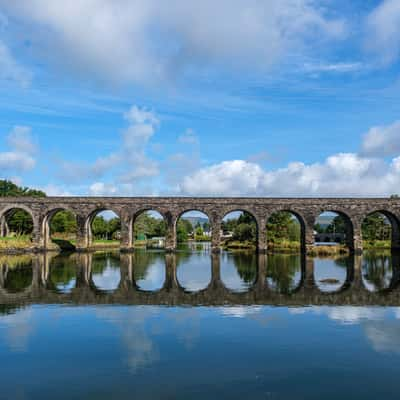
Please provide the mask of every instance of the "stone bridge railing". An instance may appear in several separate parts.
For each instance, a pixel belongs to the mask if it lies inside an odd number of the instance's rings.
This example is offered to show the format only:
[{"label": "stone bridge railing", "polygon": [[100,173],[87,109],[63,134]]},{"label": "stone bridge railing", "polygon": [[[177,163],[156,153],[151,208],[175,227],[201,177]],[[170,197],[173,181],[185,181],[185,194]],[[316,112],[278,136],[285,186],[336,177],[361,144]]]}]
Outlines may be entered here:
[{"label": "stone bridge railing", "polygon": [[292,306],[315,305],[361,305],[400,306],[400,267],[398,257],[393,259],[393,271],[391,281],[387,288],[377,291],[370,291],[364,285],[362,277],[361,256],[354,256],[347,268],[347,276],[343,284],[337,291],[325,292],[319,289],[314,277],[314,258],[302,257],[301,278],[297,287],[287,293],[281,293],[268,285],[267,275],[267,255],[258,254],[256,279],[251,287],[245,292],[236,292],[226,287],[221,277],[221,257],[215,253],[210,256],[211,270],[211,280],[205,289],[190,293],[181,286],[177,277],[177,257],[174,253],[165,255],[165,280],[161,289],[153,291],[141,290],[134,280],[135,254],[120,254],[120,280],[116,289],[107,291],[97,288],[92,278],[92,253],[82,253],[75,256],[76,276],[75,286],[67,293],[57,290],[51,279],[51,256],[47,253],[33,256],[31,284],[19,293],[10,293],[5,286],[7,265],[0,265],[0,304],[7,305],[42,304],[104,304],[159,305],[190,305],[194,306],[207,305],[281,305]]},{"label": "stone bridge railing", "polygon": [[201,198],[179,197],[137,197],[133,198],[79,197],[14,198],[9,197],[0,197],[0,233],[4,235],[7,229],[7,217],[14,209],[25,209],[33,218],[33,245],[36,250],[44,250],[49,247],[50,239],[49,223],[53,215],[60,210],[68,210],[75,214],[77,221],[77,250],[89,250],[92,242],[91,222],[97,213],[104,210],[113,210],[121,218],[121,250],[128,250],[132,248],[132,225],[136,217],[143,211],[154,210],[159,212],[164,218],[167,226],[166,249],[170,251],[176,249],[176,227],[178,219],[184,212],[194,210],[201,211],[209,217],[212,233],[212,250],[218,250],[220,245],[220,229],[222,220],[226,214],[232,211],[246,211],[254,215],[258,228],[258,250],[263,251],[267,250],[267,241],[266,222],[273,213],[279,211],[289,211],[297,217],[301,225],[302,250],[314,245],[313,228],[316,220],[320,214],[326,211],[336,212],[345,218],[347,228],[346,239],[349,248],[357,252],[362,251],[362,237],[361,226],[365,217],[374,212],[382,212],[392,223],[392,245],[394,249],[400,249],[400,199],[396,198],[252,198]]}]

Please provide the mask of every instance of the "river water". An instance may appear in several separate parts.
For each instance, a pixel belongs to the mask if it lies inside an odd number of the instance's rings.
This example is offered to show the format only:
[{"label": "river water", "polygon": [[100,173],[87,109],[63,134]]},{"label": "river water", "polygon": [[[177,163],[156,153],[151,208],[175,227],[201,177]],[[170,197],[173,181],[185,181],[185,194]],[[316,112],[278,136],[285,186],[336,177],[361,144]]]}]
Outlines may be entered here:
[{"label": "river water", "polygon": [[298,255],[260,255],[242,252],[214,255],[206,248],[196,246],[171,255],[156,251],[138,251],[134,254],[105,253],[57,255],[52,254],[0,257],[0,399],[211,399],[218,398],[241,399],[328,399],[347,398],[356,399],[399,399],[397,386],[400,370],[400,257],[389,253],[337,258],[308,258]]}]

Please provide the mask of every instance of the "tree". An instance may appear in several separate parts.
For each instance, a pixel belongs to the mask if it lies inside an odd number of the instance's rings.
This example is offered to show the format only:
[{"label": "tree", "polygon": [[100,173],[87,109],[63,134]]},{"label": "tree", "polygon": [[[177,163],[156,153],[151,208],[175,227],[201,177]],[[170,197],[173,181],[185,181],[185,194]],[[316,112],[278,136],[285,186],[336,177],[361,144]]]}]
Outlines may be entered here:
[{"label": "tree", "polygon": [[301,231],[299,221],[289,212],[283,211],[272,214],[267,223],[268,237],[270,241],[280,240],[285,239],[291,241],[300,241],[300,235]]},{"label": "tree", "polygon": [[107,223],[103,216],[97,216],[93,219],[92,226],[92,232],[95,239],[103,239],[107,238],[107,232],[108,228]]},{"label": "tree", "polygon": [[343,216],[339,215],[336,215],[331,222],[327,227],[325,231],[327,233],[341,233],[345,234],[346,232],[346,221]]},{"label": "tree", "polygon": [[256,229],[254,225],[247,223],[239,223],[235,228],[233,234],[233,238],[234,240],[243,241],[255,241],[256,235]]},{"label": "tree", "polygon": [[[33,222],[31,216],[25,211],[20,209],[16,209],[9,212],[6,218],[9,230],[18,234],[30,234],[33,229]],[[7,180],[0,180],[0,197],[20,196],[41,197],[45,197],[46,195],[43,191],[27,188],[29,187],[21,187],[17,185],[11,181]]]},{"label": "tree", "polygon": [[69,211],[58,211],[53,217],[50,222],[50,229],[51,233],[75,233],[77,229],[77,224],[76,219],[73,213]]},{"label": "tree", "polygon": [[362,224],[362,233],[363,239],[373,242],[377,240],[391,240],[391,232],[392,230],[391,225],[387,218],[383,215],[379,213],[374,213],[367,216],[364,220]]}]

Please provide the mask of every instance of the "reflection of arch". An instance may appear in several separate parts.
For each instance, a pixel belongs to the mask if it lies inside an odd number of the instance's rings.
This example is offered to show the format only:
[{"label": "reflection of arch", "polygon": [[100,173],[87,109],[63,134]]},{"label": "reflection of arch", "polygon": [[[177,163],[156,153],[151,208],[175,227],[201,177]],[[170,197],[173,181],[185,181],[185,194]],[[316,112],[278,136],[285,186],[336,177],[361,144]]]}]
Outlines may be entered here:
[{"label": "reflection of arch", "polygon": [[344,221],[345,229],[345,241],[346,245],[350,251],[354,251],[355,249],[354,230],[356,225],[353,220],[347,211],[336,208],[325,208],[320,210],[314,221],[314,225],[316,225],[318,219],[322,214],[327,213],[332,213],[336,214],[341,217]]},{"label": "reflection of arch", "polygon": [[[363,224],[367,217],[371,216],[375,214],[379,214],[387,218],[387,219],[390,223],[391,227],[391,248],[394,250],[399,250],[400,248],[400,222],[396,215],[390,211],[381,209],[377,209],[375,210],[369,211],[367,215],[366,215],[362,218],[361,225]],[[361,236],[362,234],[362,229],[361,231]]]},{"label": "reflection of arch", "polygon": [[329,290],[324,290],[322,286],[320,285],[318,280],[316,276],[315,267],[315,261],[319,259],[311,259],[314,265],[313,270],[314,277],[313,275],[314,283],[316,288],[322,295],[326,295],[339,294],[344,292],[351,288],[354,280],[354,257],[345,257],[343,258],[332,259],[330,258],[326,260],[333,262],[337,266],[341,265],[345,267],[345,276],[342,282],[337,282],[341,285],[336,288]]},{"label": "reflection of arch", "polygon": [[268,254],[266,258],[267,261],[267,265],[265,281],[268,287],[272,290],[285,295],[295,293],[302,288],[305,280],[305,253],[285,254],[279,253],[281,254]]},{"label": "reflection of arch", "polygon": [[[281,213],[289,213],[296,218],[300,226],[300,251],[304,251],[306,247],[306,224],[305,219],[299,211],[295,210],[290,207],[284,207],[280,208],[274,208],[271,213],[267,216],[267,223],[268,223],[270,219],[274,214]],[[266,232],[267,236],[267,241],[268,239],[268,231]]]},{"label": "reflection of arch", "polygon": [[70,212],[74,217],[77,222],[77,218],[76,213],[74,209],[68,207],[62,206],[63,207],[58,207],[50,210],[46,213],[42,221],[41,231],[43,239],[44,249],[48,248],[50,243],[51,243],[51,231],[50,226],[52,218],[59,212],[63,211]]}]

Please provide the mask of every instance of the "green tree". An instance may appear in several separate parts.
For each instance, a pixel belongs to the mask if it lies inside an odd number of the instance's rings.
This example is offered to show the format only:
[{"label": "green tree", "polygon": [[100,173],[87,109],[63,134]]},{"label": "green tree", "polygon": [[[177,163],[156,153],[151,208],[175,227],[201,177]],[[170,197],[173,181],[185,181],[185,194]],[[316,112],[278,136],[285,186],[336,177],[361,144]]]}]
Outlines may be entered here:
[{"label": "green tree", "polygon": [[374,213],[367,216],[364,220],[362,224],[362,231],[363,239],[369,241],[373,242],[379,240],[391,240],[391,232],[392,230],[391,225],[387,218],[382,214],[378,213]]},{"label": "green tree", "polygon": [[76,233],[77,228],[77,224],[76,219],[73,213],[69,211],[58,211],[53,217],[50,222],[50,229],[51,233]]},{"label": "green tree", "polygon": [[285,239],[291,241],[295,241],[300,242],[300,236],[301,232],[300,225],[298,221],[290,212],[283,211],[272,214],[267,223],[267,228],[269,241],[272,241]]},{"label": "green tree", "polygon": [[[30,234],[33,229],[33,222],[31,216],[25,211],[20,209],[16,209],[10,211],[6,217],[7,223],[10,231],[19,234]],[[8,197],[13,196],[17,197],[21,196],[38,197],[45,197],[46,195],[43,191],[27,188],[29,187],[21,187],[17,185],[11,181],[7,180],[0,180],[0,197]]]}]

